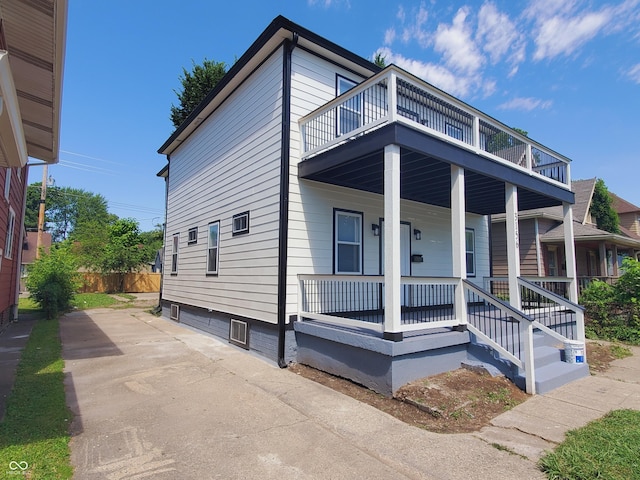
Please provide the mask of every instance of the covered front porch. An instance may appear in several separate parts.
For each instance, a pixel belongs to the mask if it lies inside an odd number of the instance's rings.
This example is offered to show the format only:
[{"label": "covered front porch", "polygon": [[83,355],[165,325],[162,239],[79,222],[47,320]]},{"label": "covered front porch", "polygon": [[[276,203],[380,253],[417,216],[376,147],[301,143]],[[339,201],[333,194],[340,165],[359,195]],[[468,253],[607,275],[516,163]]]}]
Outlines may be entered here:
[{"label": "covered front porch", "polygon": [[[584,341],[582,310],[578,305],[571,205],[574,197],[569,188],[569,160],[399,69],[392,66],[300,120],[304,151],[298,170],[298,178],[381,195],[383,199],[383,224],[378,225],[385,240],[381,255],[381,276],[305,275],[298,276],[298,322],[294,325],[298,338],[299,357],[304,362],[368,385],[366,371],[384,372],[385,386],[379,389],[373,380],[372,388],[392,393],[404,382],[459,366],[461,360],[475,358],[468,345],[485,345],[522,374],[527,392],[536,393],[534,342],[534,328],[559,342],[570,340]],[[560,297],[520,278],[518,246],[518,210],[563,205],[567,258],[568,298]],[[450,215],[450,248],[446,248],[450,271],[447,277],[402,276],[400,224],[403,220],[401,205],[404,200],[446,208]],[[470,278],[466,219],[467,213],[484,216],[506,212],[508,256],[507,302],[482,288],[483,278]],[[522,298],[540,297],[539,305],[523,307]]]}]

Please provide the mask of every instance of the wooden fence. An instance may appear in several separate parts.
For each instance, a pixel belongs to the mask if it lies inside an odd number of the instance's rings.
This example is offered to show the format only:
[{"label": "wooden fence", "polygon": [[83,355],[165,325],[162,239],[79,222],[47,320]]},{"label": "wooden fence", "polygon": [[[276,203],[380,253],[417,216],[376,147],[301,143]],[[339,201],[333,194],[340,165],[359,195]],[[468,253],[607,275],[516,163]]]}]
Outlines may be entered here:
[{"label": "wooden fence", "polygon": [[83,286],[79,289],[79,293],[103,293],[116,292],[139,293],[151,293],[160,291],[160,287],[161,273],[155,273],[106,274],[90,273],[83,273]]}]

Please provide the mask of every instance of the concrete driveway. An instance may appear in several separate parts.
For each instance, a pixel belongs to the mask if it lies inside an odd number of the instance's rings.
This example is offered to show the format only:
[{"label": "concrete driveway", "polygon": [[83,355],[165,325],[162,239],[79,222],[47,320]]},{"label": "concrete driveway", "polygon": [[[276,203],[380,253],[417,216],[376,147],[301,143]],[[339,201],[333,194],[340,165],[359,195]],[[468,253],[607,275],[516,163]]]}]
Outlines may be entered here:
[{"label": "concrete driveway", "polygon": [[430,479],[527,479],[544,478],[532,461],[497,449],[475,435],[440,435],[409,426],[382,412],[201,333],[135,309],[105,309],[67,314],[60,321],[68,401],[75,415],[72,427],[72,461],[77,479],[328,479],[366,478],[371,479],[425,478]]}]

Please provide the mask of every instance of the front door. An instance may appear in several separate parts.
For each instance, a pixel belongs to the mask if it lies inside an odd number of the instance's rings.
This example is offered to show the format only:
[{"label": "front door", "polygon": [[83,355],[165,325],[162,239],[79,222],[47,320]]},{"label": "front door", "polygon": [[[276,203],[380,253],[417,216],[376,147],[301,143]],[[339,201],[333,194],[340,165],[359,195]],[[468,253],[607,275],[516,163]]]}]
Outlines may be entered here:
[{"label": "front door", "polygon": [[[406,277],[411,276],[411,263],[410,259],[411,243],[411,227],[409,223],[400,223],[400,251],[401,261],[400,265],[401,269],[401,276]],[[382,220],[380,225],[381,229],[380,254],[380,271],[383,276],[384,274],[384,220]],[[410,286],[407,285],[402,287],[402,305],[406,306],[410,305]]]}]

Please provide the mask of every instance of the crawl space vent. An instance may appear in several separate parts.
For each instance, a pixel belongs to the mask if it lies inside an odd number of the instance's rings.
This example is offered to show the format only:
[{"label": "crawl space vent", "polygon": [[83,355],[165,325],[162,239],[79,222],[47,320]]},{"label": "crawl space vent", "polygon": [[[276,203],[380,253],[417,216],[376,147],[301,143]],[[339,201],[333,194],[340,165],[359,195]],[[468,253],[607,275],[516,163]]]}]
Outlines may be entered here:
[{"label": "crawl space vent", "polygon": [[179,305],[173,304],[171,304],[170,315],[170,319],[177,321],[179,321]]},{"label": "crawl space vent", "polygon": [[235,319],[231,319],[230,326],[230,334],[229,338],[231,343],[242,347],[249,350],[248,326],[247,322],[242,321]]}]

